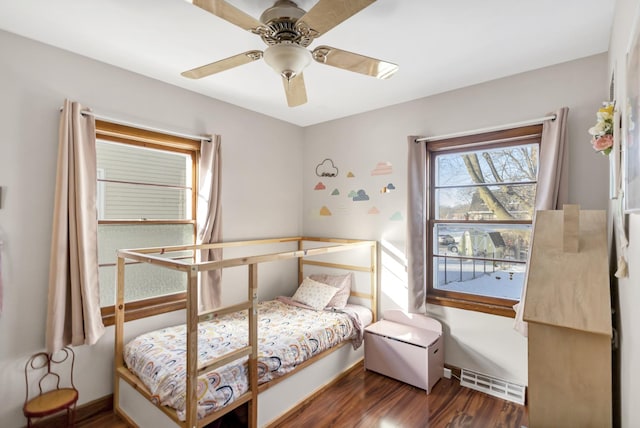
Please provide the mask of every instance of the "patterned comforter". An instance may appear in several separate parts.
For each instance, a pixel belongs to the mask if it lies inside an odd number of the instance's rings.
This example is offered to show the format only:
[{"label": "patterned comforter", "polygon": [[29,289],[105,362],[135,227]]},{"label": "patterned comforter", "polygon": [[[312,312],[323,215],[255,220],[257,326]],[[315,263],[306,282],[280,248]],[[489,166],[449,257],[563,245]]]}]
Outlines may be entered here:
[{"label": "patterned comforter", "polygon": [[[258,355],[258,383],[263,383],[287,373],[309,358],[346,340],[352,340],[355,349],[362,341],[362,323],[357,313],[349,309],[350,304],[342,311],[318,311],[290,305],[279,300],[260,302],[258,313],[259,320],[258,335],[259,350]],[[176,409],[179,417],[185,419],[186,375],[186,346],[185,325],[177,325],[141,335],[129,342],[124,348],[124,359],[129,369],[138,376],[151,392],[156,402]],[[248,371],[247,356],[206,374],[198,378],[198,418],[225,406],[248,390]],[[200,323],[198,331],[198,360],[201,364],[234,350],[246,346],[248,341],[248,316],[245,310]]]}]

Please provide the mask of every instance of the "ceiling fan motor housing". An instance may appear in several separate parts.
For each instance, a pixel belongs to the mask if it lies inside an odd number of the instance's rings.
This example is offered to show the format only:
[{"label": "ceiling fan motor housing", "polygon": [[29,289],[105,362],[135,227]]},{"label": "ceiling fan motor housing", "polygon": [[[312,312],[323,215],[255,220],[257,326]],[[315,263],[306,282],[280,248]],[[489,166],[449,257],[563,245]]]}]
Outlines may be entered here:
[{"label": "ceiling fan motor housing", "polygon": [[313,39],[308,32],[301,32],[297,24],[298,20],[305,15],[305,11],[297,6],[297,4],[289,0],[278,0],[272,7],[265,10],[261,15],[260,20],[265,27],[258,29],[258,33],[267,45],[272,46],[284,42],[294,43],[303,47],[307,47],[311,43]]}]

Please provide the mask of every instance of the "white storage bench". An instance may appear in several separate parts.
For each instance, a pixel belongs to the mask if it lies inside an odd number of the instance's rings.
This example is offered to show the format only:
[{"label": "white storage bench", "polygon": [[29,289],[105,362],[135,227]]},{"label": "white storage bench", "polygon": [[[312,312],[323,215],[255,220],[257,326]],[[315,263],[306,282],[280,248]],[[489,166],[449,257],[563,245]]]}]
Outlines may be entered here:
[{"label": "white storage bench", "polygon": [[365,369],[373,371],[390,377],[425,390],[428,395],[437,381],[442,377],[444,369],[444,350],[441,323],[432,318],[418,314],[409,314],[399,310],[389,310],[384,312],[383,319],[365,328]]}]

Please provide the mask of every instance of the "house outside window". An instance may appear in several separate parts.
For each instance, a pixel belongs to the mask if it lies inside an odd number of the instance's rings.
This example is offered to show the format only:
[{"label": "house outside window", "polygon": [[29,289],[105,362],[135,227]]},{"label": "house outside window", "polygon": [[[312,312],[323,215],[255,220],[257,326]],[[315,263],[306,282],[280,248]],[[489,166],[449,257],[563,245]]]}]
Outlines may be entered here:
[{"label": "house outside window", "polygon": [[481,135],[456,138],[427,143],[427,178],[429,193],[428,205],[429,217],[427,228],[428,280],[428,302],[514,317],[513,305],[519,301],[525,277],[531,238],[537,181],[541,126],[538,125]]},{"label": "house outside window", "polygon": [[[111,324],[115,299],[117,250],[171,245],[194,244],[196,237],[195,212],[198,142],[123,126],[97,121],[96,135],[98,179],[97,194],[98,218],[98,252],[101,307],[105,324]],[[125,291],[128,319],[135,319],[135,307],[143,307],[157,313],[178,309],[184,306],[186,283],[185,276],[179,272],[166,269],[155,269],[142,263],[127,268],[127,287]]]}]

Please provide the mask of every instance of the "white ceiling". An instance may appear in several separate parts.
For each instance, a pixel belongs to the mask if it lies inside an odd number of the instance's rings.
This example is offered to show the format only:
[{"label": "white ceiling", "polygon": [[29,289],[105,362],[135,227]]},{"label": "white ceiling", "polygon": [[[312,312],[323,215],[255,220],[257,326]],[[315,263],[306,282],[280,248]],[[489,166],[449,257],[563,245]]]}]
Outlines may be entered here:
[{"label": "white ceiling", "polygon": [[[315,40],[308,48],[323,44],[396,63],[400,69],[390,80],[380,80],[313,62],[304,72],[309,103],[295,108],[288,108],[280,77],[261,60],[198,80],[185,79],[180,72],[249,50],[266,48],[259,36],[250,33],[182,0],[0,0],[0,28],[33,39],[295,124],[305,126],[351,115],[514,74],[607,51],[615,2],[606,0],[379,0]],[[232,4],[256,18],[272,4],[272,0],[227,0]],[[298,0],[298,5],[308,11],[318,0]]]}]

